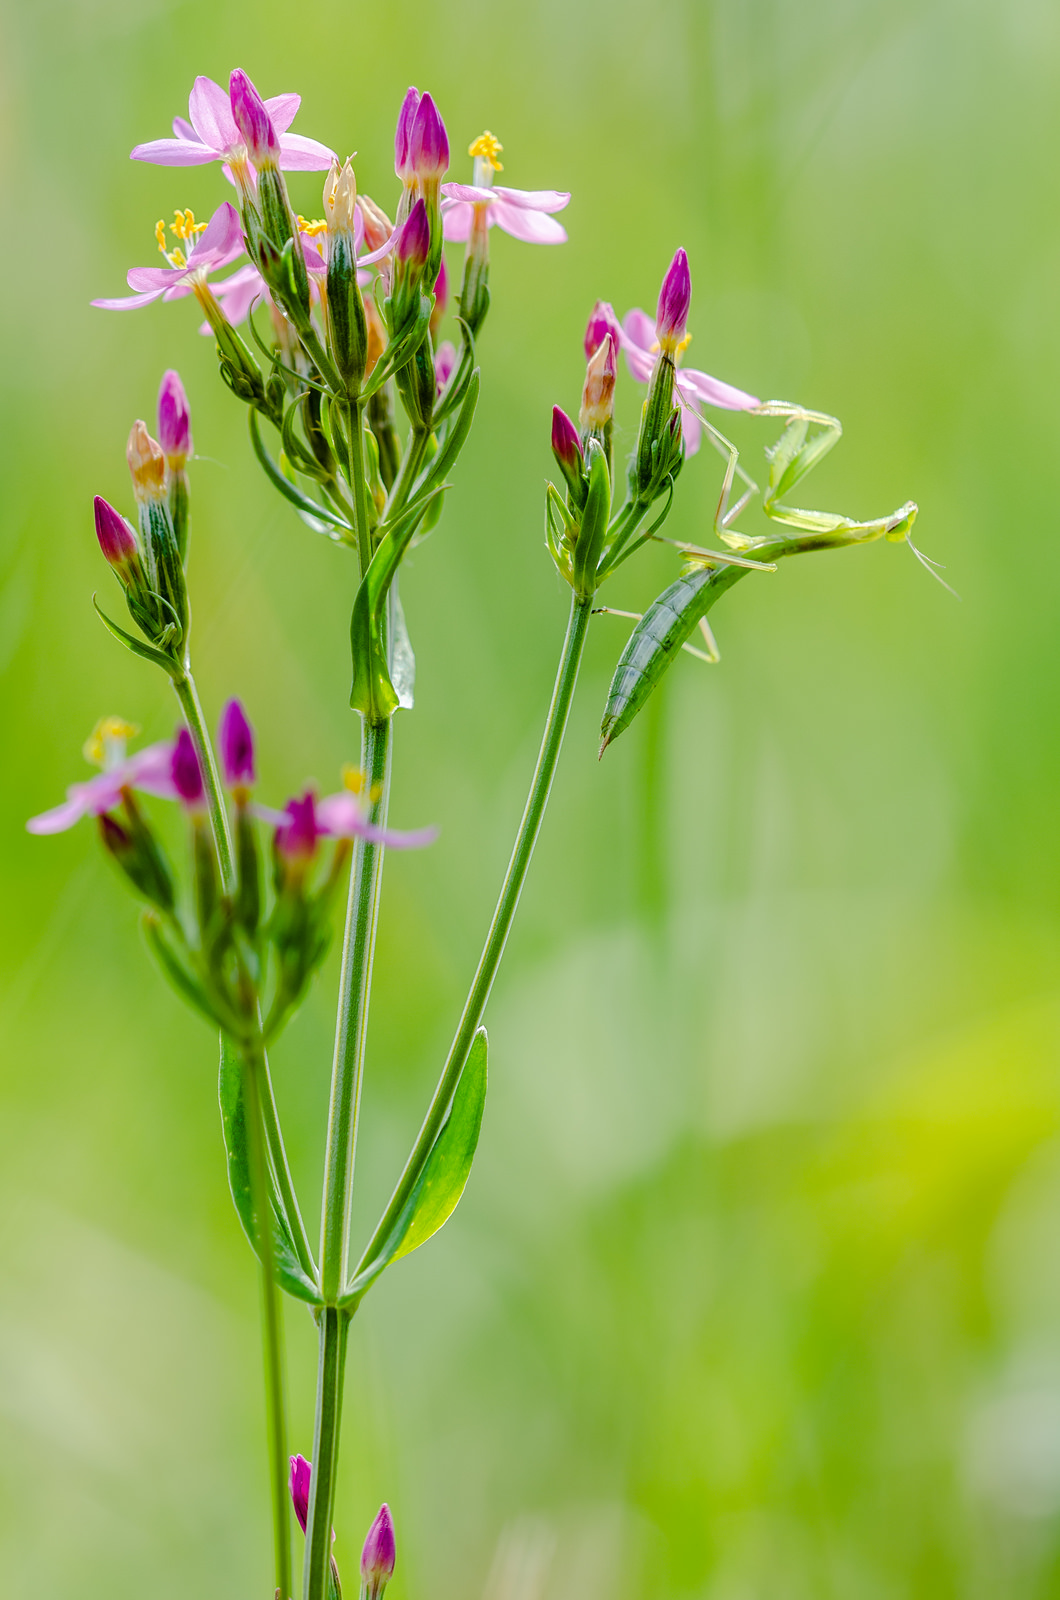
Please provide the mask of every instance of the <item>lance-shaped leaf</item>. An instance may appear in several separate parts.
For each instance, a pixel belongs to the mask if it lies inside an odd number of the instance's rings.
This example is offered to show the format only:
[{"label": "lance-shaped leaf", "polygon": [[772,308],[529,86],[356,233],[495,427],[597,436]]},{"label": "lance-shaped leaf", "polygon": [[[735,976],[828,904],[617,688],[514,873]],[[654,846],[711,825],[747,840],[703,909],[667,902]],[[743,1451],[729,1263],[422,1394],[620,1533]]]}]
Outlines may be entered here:
[{"label": "lance-shaped leaf", "polygon": [[339,534],[352,535],[351,525],[337,513],[313,500],[292,484],[272,459],[260,436],[260,427],[256,413],[252,410],[247,414],[252,446],[259,462],[273,486],[295,507],[304,518],[337,530],[337,533],[327,533],[334,540]]},{"label": "lance-shaped leaf", "polygon": [[676,580],[651,604],[633,630],[620,657],[613,676],[602,721],[600,754],[627,728],[640,711],[691,634],[721,594],[747,574],[749,567],[727,565],[719,567],[698,567]]},{"label": "lance-shaped leaf", "polygon": [[[243,1069],[238,1053],[226,1036],[222,1034],[219,1079],[219,1099],[231,1194],[241,1224],[252,1247],[258,1255],[258,1235],[251,1194],[243,1086]],[[274,1273],[277,1284],[293,1297],[315,1306],[323,1303],[316,1285],[300,1263],[290,1223],[270,1165],[268,1166]]]},{"label": "lance-shaped leaf", "polygon": [[93,596],[93,606],[108,631],[132,653],[172,674],[177,664],[173,658],[145,643],[137,640],[116,624],[104,613]]},{"label": "lance-shaped leaf", "polygon": [[389,1264],[421,1246],[441,1228],[458,1204],[468,1179],[478,1142],[487,1087],[487,1037],[485,1028],[478,1029],[460,1077],[446,1119],[409,1187],[406,1200],[382,1238],[372,1242],[341,1302],[344,1306],[356,1303]]}]

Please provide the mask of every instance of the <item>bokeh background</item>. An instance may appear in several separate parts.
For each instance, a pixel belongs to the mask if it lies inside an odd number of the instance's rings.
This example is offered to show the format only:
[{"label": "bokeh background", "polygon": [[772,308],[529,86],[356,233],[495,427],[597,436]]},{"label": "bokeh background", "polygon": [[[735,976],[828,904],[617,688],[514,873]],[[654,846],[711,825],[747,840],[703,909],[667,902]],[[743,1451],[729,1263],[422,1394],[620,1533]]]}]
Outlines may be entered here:
[{"label": "bokeh background", "polygon": [[[740,585],[715,613],[722,665],[682,660],[651,709],[598,765],[594,734],[625,624],[596,623],[566,752],[509,956],[490,1008],[491,1094],[473,1181],[453,1222],[370,1294],[352,1336],[336,1552],[352,1587],[361,1536],[381,1498],[393,1504],[401,1547],[393,1599],[929,1600],[1049,1597],[1060,1590],[1060,959],[1058,516],[1060,14],[1050,0],[529,0],[517,7],[143,0],[8,0],[0,56],[4,209],[0,662],[4,692],[0,938],[0,1591],[41,1600],[237,1600],[270,1593],[254,1273],[227,1196],[215,1096],[216,1047],[149,966],[130,903],[85,826],[50,842],[25,836],[22,822],[86,773],[79,748],[99,714],[119,711],[161,738],[175,723],[166,684],[103,635],[89,597],[117,599],[92,538],[90,495],[128,502],[122,450],[133,417],[151,416],[161,370],[179,366],[195,408],[194,648],[209,714],[238,691],[260,727],[264,792],[278,800],[309,775],[328,786],[357,741],[346,699],[351,564],[271,497],[189,302],[118,317],[88,308],[154,255],[153,222],[180,204],[207,215],[224,190],[218,173],[130,165],[131,145],[166,133],[196,74],[246,66],[264,92],[301,91],[300,128],[357,155],[361,187],[392,203],[392,121],[408,82],[433,89],[449,124],[457,175],[484,124],[501,136],[508,182],[571,189],[568,246],[537,250],[496,235],[480,414],[440,531],[410,561],[402,592],[419,663],[418,704],[397,731],[395,824],[442,823],[435,849],[388,863],[371,1046],[358,1223],[369,1225],[422,1113],[478,950],[531,768],[566,606],[541,541],[550,405],[578,403],[583,321],[596,296],[650,307],[674,247],[689,248],[695,291],[690,361],[742,386],[838,412],[847,437],[804,489],[807,502],[870,517],[916,497],[920,543],[945,565],[959,603],[892,545],[828,555]],[[319,1185],[335,961],[276,1054],[277,1082],[307,1212]],[[309,1451],[315,1350],[309,1316],[291,1310],[293,1445]],[[684,475],[670,533],[706,534],[720,465],[703,454]],[[675,570],[661,551],[627,569],[611,603],[639,609]],[[774,425],[733,423],[753,471]],[[629,446],[639,398],[624,375],[618,414]],[[317,179],[305,179],[295,202],[317,212]]]}]

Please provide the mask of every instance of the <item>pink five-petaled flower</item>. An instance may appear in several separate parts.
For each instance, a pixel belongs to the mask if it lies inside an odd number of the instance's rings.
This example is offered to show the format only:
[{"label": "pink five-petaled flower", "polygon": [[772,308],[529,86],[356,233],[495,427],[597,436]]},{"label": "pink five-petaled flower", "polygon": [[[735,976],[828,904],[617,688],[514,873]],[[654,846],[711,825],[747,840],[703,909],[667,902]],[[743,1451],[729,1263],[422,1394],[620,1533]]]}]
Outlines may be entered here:
[{"label": "pink five-petaled flower", "polygon": [[91,779],[68,787],[65,803],[30,819],[25,826],[32,834],[45,835],[65,831],[86,815],[100,816],[120,804],[124,789],[135,789],[168,799],[178,798],[173,779],[173,741],[164,741],[147,747],[131,756],[125,756],[125,742],[135,730],[117,718],[105,718],[99,725],[85,748],[91,759],[105,762],[104,770]]},{"label": "pink five-petaled flower", "polygon": [[318,800],[311,789],[301,796],[293,798],[282,811],[260,806],[255,809],[260,819],[277,827],[276,843],[282,854],[295,858],[304,858],[312,854],[321,837],[350,838],[355,836],[396,849],[420,848],[431,844],[439,834],[436,826],[406,832],[381,828],[367,820],[365,801],[360,794],[347,789]]},{"label": "pink five-petaled flower", "polygon": [[232,204],[225,201],[214,213],[205,229],[189,248],[186,257],[183,250],[163,251],[170,266],[162,268],[147,267],[130,269],[126,279],[135,294],[125,297],[93,300],[92,305],[106,309],[132,309],[149,304],[159,299],[172,300],[185,296],[204,284],[209,273],[229,264],[242,253],[244,247],[239,216]]},{"label": "pink five-petaled flower", "polygon": [[[753,410],[761,404],[758,398],[701,371],[683,368],[679,364],[676,368],[675,394],[682,411],[682,427],[686,456],[696,453],[703,429],[696,410],[704,404],[732,410]],[[655,336],[655,322],[642,310],[638,308],[629,311],[623,321],[621,342],[631,374],[635,380],[644,382],[649,379],[659,355],[659,346]]]},{"label": "pink five-petaled flower", "polygon": [[498,226],[511,236],[526,242],[541,244],[557,244],[567,241],[567,232],[551,215],[566,207],[570,199],[570,193],[550,190],[526,191],[513,188],[446,183],[442,185],[444,237],[449,242],[467,242],[471,232],[475,205],[484,205],[487,227]]},{"label": "pink five-petaled flower", "polygon": [[[236,123],[229,94],[214,80],[201,76],[196,79],[189,98],[189,122],[179,117],[172,123],[175,137],[152,141],[136,146],[131,153],[131,159],[172,166],[192,166],[220,160],[236,169],[246,169],[247,153],[243,135]],[[285,94],[263,100],[263,105],[279,143],[279,166],[285,170],[326,170],[335,158],[333,152],[317,141],[287,132],[302,101],[298,94]]]},{"label": "pink five-petaled flower", "polygon": [[361,1573],[366,1591],[366,1600],[378,1600],[394,1571],[396,1560],[396,1545],[393,1521],[388,1505],[383,1503],[367,1534],[361,1556]]}]

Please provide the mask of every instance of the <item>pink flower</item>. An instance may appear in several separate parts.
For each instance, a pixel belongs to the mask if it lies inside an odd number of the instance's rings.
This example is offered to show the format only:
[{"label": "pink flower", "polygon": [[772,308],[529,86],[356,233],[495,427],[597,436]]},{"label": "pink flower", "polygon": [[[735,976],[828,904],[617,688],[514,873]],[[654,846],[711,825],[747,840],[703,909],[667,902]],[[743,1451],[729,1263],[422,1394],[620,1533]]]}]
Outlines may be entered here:
[{"label": "pink flower", "polygon": [[179,731],[172,750],[172,781],[177,795],[187,808],[194,810],[201,808],[205,800],[205,792],[202,771],[197,750],[191,735],[187,728],[182,727]]},{"label": "pink flower", "polygon": [[244,248],[239,216],[232,204],[224,201],[217,209],[206,226],[196,225],[191,212],[177,213],[179,221],[174,229],[182,241],[192,241],[186,255],[180,247],[165,250],[163,224],[159,223],[156,232],[161,250],[170,266],[162,268],[147,267],[130,269],[126,281],[135,292],[132,296],[93,300],[93,306],[108,309],[135,309],[160,299],[173,300],[193,292],[197,285],[204,285],[209,273],[229,264],[241,254]]},{"label": "pink flower", "polygon": [[[177,117],[173,124],[174,137],[140,144],[131,152],[131,159],[172,166],[195,166],[218,160],[238,166],[247,162],[247,152],[243,136],[236,123],[229,94],[214,80],[201,76],[196,79],[189,98],[189,122]],[[264,109],[279,141],[279,166],[286,170],[326,170],[335,158],[333,152],[315,140],[286,132],[300,107],[301,97],[296,94],[285,94],[263,100]]]},{"label": "pink flower", "polygon": [[[703,372],[677,366],[675,392],[682,411],[682,425],[686,454],[691,455],[698,449],[702,430],[696,409],[704,404],[735,410],[752,410],[761,405],[759,399]],[[635,380],[645,382],[649,379],[660,354],[655,321],[638,307],[627,313],[621,328],[621,342],[631,374]]]},{"label": "pink flower", "polygon": [[437,393],[440,397],[451,376],[456,364],[456,350],[451,341],[446,340],[441,342],[434,354],[434,358]]},{"label": "pink flower", "polygon": [[295,1514],[303,1533],[306,1531],[312,1466],[302,1455],[290,1456],[290,1491]]},{"label": "pink flower", "polygon": [[567,207],[570,199],[569,193],[550,190],[526,191],[511,188],[447,183],[442,185],[443,202],[444,236],[447,241],[466,242],[471,232],[475,204],[485,207],[487,227],[499,226],[512,237],[536,244],[556,244],[567,241],[567,232],[551,215]]},{"label": "pink flower", "polygon": [[311,855],[321,837],[349,838],[354,836],[397,849],[421,848],[434,842],[439,830],[433,827],[407,832],[380,828],[367,820],[365,802],[362,796],[347,789],[318,800],[312,790],[291,800],[282,811],[262,806],[255,807],[255,814],[262,820],[277,827],[277,844],[285,854],[300,856]]},{"label": "pink flower", "polygon": [[622,346],[622,330],[612,304],[599,299],[594,306],[586,330],[584,345],[586,360],[590,361],[609,333],[614,341],[616,350]]},{"label": "pink flower", "polygon": [[255,783],[254,743],[253,732],[241,703],[236,697],[225,703],[220,721],[218,742],[222,768],[226,784],[233,788],[247,788]]},{"label": "pink flower", "polygon": [[683,248],[678,248],[661,286],[656,315],[656,336],[662,349],[674,355],[682,346],[686,336],[687,322],[691,299],[691,284],[687,256]]},{"label": "pink flower", "polygon": [[258,171],[265,165],[277,166],[280,153],[279,138],[267,108],[247,74],[241,69],[236,69],[230,74],[229,99],[231,114],[245,145],[250,160]]},{"label": "pink flower", "polygon": [[[64,803],[29,820],[26,825],[31,833],[43,835],[65,831],[86,815],[98,816],[120,804],[123,789],[135,789],[168,799],[178,798],[173,776],[174,741],[164,741],[147,747],[130,757],[124,757],[125,736],[130,730],[116,719],[106,719],[98,731],[100,752],[109,763],[103,771],[90,780],[70,786]],[[122,730],[117,734],[108,733],[113,727]]]}]

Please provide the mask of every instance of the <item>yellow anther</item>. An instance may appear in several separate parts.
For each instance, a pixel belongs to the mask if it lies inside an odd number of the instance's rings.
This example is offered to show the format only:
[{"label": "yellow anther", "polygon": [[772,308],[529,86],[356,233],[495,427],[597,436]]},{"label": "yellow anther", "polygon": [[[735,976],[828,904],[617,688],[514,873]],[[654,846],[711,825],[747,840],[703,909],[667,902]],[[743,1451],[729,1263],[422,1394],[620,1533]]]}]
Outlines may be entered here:
[{"label": "yellow anther", "polygon": [[168,258],[172,266],[176,268],[184,268],[187,264],[186,259],[183,252],[178,248],[173,248],[175,249],[168,253]]},{"label": "yellow anther", "polygon": [[126,741],[140,733],[139,727],[119,717],[111,715],[99,720],[83,747],[83,754],[88,761],[96,765],[107,766],[116,755],[118,761],[124,759]]},{"label": "yellow anther", "polygon": [[155,235],[160,252],[166,255],[166,229],[164,219],[159,219],[155,228]]},{"label": "yellow anther", "polygon": [[366,776],[362,770],[351,764],[345,764],[342,769],[342,779],[344,787],[357,796],[363,793],[366,785]]},{"label": "yellow anther", "polygon": [[300,215],[296,219],[299,232],[309,237],[314,238],[326,233],[328,229],[328,222],[323,219],[309,220]]},{"label": "yellow anther", "polygon": [[503,171],[503,165],[496,159],[503,147],[498,139],[490,131],[486,130],[472,142],[468,149],[468,154],[485,162],[495,171]]},{"label": "yellow anther", "polygon": [[171,230],[178,239],[185,240],[190,239],[194,240],[195,236],[205,231],[208,224],[196,224],[193,211],[189,208],[184,211],[176,210]]}]

